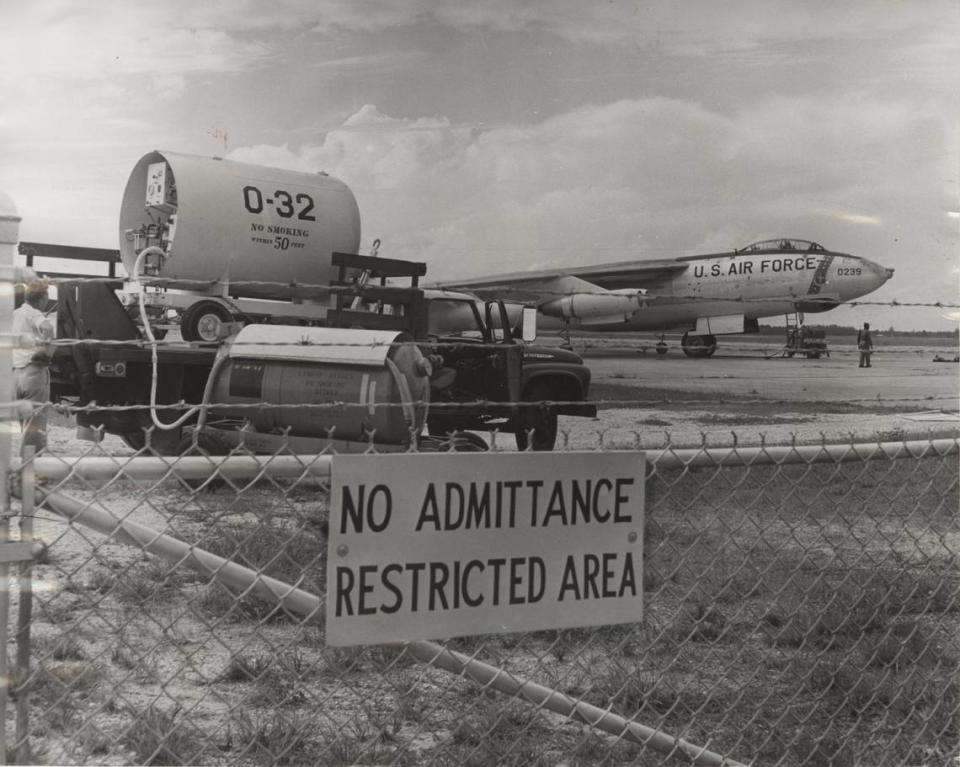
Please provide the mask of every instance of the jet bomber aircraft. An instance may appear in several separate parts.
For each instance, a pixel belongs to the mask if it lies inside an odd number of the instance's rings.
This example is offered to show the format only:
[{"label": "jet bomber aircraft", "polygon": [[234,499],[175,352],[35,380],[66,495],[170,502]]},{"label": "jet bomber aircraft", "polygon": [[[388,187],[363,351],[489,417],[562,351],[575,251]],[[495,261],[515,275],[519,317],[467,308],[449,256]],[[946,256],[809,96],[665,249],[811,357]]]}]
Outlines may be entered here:
[{"label": "jet bomber aircraft", "polygon": [[558,329],[565,333],[575,329],[605,332],[628,331],[652,331],[662,333],[671,328],[685,328],[681,343],[684,352],[691,357],[710,357],[716,349],[718,335],[758,332],[758,318],[807,312],[823,312],[877,290],[893,276],[894,270],[858,256],[832,251],[815,242],[793,238],[779,238],[754,243],[731,252],[523,272],[446,283],[442,286],[471,292],[485,298],[497,296],[511,302],[536,305],[543,319],[540,327]]}]

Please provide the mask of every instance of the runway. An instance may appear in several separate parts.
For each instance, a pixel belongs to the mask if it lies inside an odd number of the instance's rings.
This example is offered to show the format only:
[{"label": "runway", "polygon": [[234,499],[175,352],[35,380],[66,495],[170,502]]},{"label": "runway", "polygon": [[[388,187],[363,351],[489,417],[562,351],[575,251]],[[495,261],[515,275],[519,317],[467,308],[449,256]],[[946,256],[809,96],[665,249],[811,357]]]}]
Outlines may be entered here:
[{"label": "runway", "polygon": [[942,347],[881,347],[874,353],[871,368],[858,368],[858,350],[848,346],[836,346],[830,350],[830,356],[817,359],[776,357],[767,359],[779,347],[768,342],[748,342],[738,339],[726,349],[722,344],[710,359],[692,359],[684,356],[676,344],[662,357],[651,350],[642,353],[625,346],[618,352],[588,347],[583,350],[584,360],[591,370],[594,384],[616,384],[676,392],[797,401],[874,403],[881,409],[938,409],[957,410],[960,399],[960,366],[954,363],[932,362],[935,355],[953,351]]},{"label": "runway", "polygon": [[956,436],[960,430],[960,365],[933,361],[933,357],[956,354],[953,348],[888,346],[875,351],[871,368],[859,369],[857,349],[849,345],[833,344],[829,356],[818,359],[767,357],[778,349],[775,342],[733,339],[721,344],[712,359],[688,359],[674,342],[666,356],[657,355],[649,343],[630,339],[574,340],[574,349],[582,354],[592,373],[591,398],[600,404],[597,420],[561,418],[571,450],[595,444],[601,434],[606,447],[662,447],[666,445],[731,444],[734,439],[740,444],[834,441],[869,441],[934,436]]}]

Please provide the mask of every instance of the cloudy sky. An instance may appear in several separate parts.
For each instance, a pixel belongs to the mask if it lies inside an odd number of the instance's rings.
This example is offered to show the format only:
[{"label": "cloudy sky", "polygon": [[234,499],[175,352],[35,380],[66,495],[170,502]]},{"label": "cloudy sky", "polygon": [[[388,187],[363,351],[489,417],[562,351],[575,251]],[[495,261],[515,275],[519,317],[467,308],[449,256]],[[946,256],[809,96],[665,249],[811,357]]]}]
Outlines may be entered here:
[{"label": "cloudy sky", "polygon": [[[167,0],[161,3],[136,0],[38,0],[4,7],[0,41],[0,189],[13,197],[23,218],[21,239],[116,248],[118,208],[126,179],[139,157],[156,148],[329,173],[348,183],[357,197],[363,224],[362,252],[381,237],[381,255],[427,261],[434,278],[470,277],[529,268],[664,257],[725,250],[777,235],[805,238],[897,268],[896,277],[867,300],[958,303],[960,204],[960,3],[956,0],[727,0],[648,1],[494,0],[467,3],[450,0]],[[873,321],[881,327],[947,329],[957,326],[944,309],[859,307],[835,310],[822,321]]]}]

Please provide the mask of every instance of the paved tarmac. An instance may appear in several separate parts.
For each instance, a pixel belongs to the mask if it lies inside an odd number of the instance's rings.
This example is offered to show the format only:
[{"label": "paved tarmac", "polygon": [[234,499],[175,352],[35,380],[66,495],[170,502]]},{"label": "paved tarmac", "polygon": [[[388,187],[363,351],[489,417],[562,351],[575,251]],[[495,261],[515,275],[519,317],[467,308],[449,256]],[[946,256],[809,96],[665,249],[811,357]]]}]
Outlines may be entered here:
[{"label": "paved tarmac", "polygon": [[857,349],[850,345],[832,345],[829,356],[818,359],[771,357],[780,349],[773,340],[724,339],[712,359],[688,359],[674,341],[667,355],[657,355],[649,339],[609,338],[574,339],[574,349],[582,354],[593,375],[592,398],[602,403],[597,419],[561,417],[561,430],[568,449],[623,449],[710,445],[801,444],[868,442],[960,436],[960,364],[932,361],[936,355],[952,359],[957,350],[943,347],[885,347],[875,352],[871,369],[859,369]]},{"label": "paved tarmac", "polygon": [[880,409],[942,410],[957,411],[960,400],[960,364],[932,361],[936,355],[952,358],[956,350],[943,348],[887,347],[874,352],[871,368],[858,368],[858,352],[852,347],[831,348],[830,356],[818,359],[771,357],[779,348],[771,342],[746,342],[740,338],[728,344],[721,343],[713,357],[699,360],[686,357],[675,343],[663,357],[651,349],[643,352],[624,344],[617,349],[603,349],[575,343],[574,348],[583,353],[585,363],[591,368],[594,383],[617,384],[669,391],[793,401],[873,403]]}]

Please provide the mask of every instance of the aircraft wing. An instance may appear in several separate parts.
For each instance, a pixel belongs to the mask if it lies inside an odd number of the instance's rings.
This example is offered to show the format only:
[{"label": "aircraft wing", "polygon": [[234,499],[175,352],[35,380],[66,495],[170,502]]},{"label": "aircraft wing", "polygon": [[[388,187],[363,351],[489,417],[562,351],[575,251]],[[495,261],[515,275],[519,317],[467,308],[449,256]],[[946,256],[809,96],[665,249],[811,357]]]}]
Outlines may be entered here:
[{"label": "aircraft wing", "polygon": [[627,289],[640,291],[664,278],[688,268],[688,263],[672,259],[627,262],[561,269],[520,272],[473,279],[444,282],[439,287],[469,291],[485,299],[499,297],[506,301],[542,304],[563,295],[588,294],[601,294],[608,290]]}]

